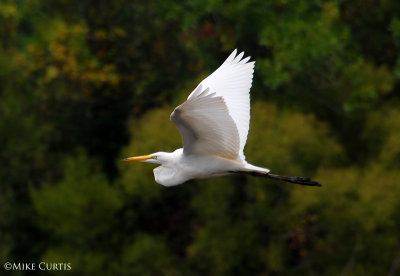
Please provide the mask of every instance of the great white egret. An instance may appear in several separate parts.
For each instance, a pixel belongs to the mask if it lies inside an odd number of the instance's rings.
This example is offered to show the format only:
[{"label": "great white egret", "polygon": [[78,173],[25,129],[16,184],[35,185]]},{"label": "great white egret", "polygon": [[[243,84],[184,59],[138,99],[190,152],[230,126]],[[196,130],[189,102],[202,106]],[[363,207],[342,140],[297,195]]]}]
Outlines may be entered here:
[{"label": "great white egret", "polygon": [[244,52],[237,55],[236,48],[219,68],[201,82],[188,97],[186,101],[174,109],[170,117],[177,127],[182,137],[183,147],[171,152],[158,152],[147,155],[126,158],[122,161],[140,161],[162,165],[154,169],[155,182],[165,186],[174,186],[196,178],[205,178],[236,173],[243,173],[275,179],[308,186],[321,186],[321,184],[305,177],[291,177],[271,174],[269,169],[260,167],[247,163],[243,152],[249,131],[250,111],[250,97],[249,93],[251,88],[255,62],[249,62],[250,57],[243,58]]}]

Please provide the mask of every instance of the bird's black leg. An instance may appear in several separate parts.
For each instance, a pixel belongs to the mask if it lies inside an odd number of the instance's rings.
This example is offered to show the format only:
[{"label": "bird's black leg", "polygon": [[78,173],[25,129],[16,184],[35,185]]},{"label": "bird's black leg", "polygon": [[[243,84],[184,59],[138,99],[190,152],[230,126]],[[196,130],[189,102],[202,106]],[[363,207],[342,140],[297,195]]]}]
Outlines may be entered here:
[{"label": "bird's black leg", "polygon": [[249,174],[253,176],[260,177],[265,177],[276,180],[288,182],[301,185],[310,186],[316,186],[321,187],[322,185],[321,184],[306,177],[292,176],[294,177],[278,175],[269,173],[265,173],[254,171],[230,171],[233,173]]}]

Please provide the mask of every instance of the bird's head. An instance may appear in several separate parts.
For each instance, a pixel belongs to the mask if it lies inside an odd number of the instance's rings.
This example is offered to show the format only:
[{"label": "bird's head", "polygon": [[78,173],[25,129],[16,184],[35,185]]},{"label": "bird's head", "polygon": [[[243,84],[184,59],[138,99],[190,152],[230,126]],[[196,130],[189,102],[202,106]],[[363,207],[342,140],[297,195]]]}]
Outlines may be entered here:
[{"label": "bird's head", "polygon": [[123,161],[128,162],[135,161],[139,161],[148,163],[159,164],[164,164],[168,162],[170,153],[164,152],[158,152],[154,153],[147,155],[140,156],[130,157],[123,159]]}]

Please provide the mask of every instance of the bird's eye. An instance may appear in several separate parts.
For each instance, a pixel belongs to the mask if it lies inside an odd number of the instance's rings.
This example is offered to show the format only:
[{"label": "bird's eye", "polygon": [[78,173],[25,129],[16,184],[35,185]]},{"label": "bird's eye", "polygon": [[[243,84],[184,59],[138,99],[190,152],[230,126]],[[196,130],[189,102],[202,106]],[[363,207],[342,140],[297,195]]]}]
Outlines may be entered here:
[{"label": "bird's eye", "polygon": [[152,156],[153,159],[157,160],[157,156]]}]

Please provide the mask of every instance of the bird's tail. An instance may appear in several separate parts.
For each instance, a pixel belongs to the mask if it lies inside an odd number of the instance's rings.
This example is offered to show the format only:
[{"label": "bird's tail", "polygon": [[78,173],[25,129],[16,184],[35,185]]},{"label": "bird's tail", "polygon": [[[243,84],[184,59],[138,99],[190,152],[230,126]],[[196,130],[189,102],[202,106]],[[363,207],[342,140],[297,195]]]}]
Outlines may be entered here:
[{"label": "bird's tail", "polygon": [[301,185],[310,186],[316,186],[320,187],[322,186],[319,182],[314,181],[307,177],[291,176],[284,176],[280,175],[272,174],[268,172],[260,171],[235,171],[235,173],[241,173],[248,174],[259,177],[265,177],[276,180],[288,182]]}]

